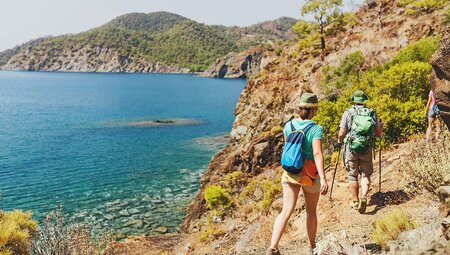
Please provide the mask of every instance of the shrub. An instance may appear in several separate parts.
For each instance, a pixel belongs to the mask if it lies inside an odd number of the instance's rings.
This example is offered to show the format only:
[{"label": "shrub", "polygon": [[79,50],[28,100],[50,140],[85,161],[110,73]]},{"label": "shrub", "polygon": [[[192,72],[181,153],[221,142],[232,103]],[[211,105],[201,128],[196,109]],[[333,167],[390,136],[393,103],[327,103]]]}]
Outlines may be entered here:
[{"label": "shrub", "polygon": [[397,0],[398,5],[402,7],[408,7],[416,9],[419,11],[426,12],[430,12],[434,10],[440,9],[445,6],[448,2],[447,0]]},{"label": "shrub", "polygon": [[0,254],[5,255],[25,255],[29,254],[29,250],[31,242],[31,240],[37,231],[38,225],[36,221],[32,220],[32,216],[31,212],[25,212],[17,210],[11,212],[7,212],[0,210]]},{"label": "shrub", "polygon": [[275,126],[271,128],[270,133],[271,135],[275,135],[279,133],[283,132],[284,128],[285,127],[279,126]]},{"label": "shrub", "polygon": [[264,180],[262,187],[263,188],[264,196],[262,200],[259,205],[259,210],[262,211],[271,205],[276,195],[281,192],[281,185],[276,185],[278,184],[270,180]]},{"label": "shrub", "polygon": [[224,230],[213,225],[214,226],[208,226],[200,236],[200,242],[205,243],[209,242],[219,237],[224,235],[226,233]]},{"label": "shrub", "polygon": [[218,212],[223,212],[224,210],[232,205],[232,201],[230,197],[226,191],[221,187],[216,185],[213,185],[206,188],[204,196],[205,200],[206,200],[207,206],[209,209],[214,210]]},{"label": "shrub", "polygon": [[440,35],[435,37],[427,37],[420,40],[407,46],[398,53],[396,57],[386,66],[389,67],[393,65],[398,64],[417,61],[424,62],[429,62],[432,56],[437,49],[439,40],[440,40]]},{"label": "shrub", "polygon": [[431,66],[427,63],[419,62],[409,63],[394,66],[387,70],[383,71],[379,77],[374,81],[375,87],[366,89],[368,93],[374,100],[369,101],[368,106],[376,109],[378,113],[379,118],[381,118],[385,124],[384,130],[386,138],[393,142],[400,140],[425,129],[422,106],[426,105],[427,94],[428,90],[431,86],[429,82],[429,75],[431,71]]},{"label": "shrub", "polygon": [[348,86],[350,81],[353,80],[349,77],[352,75],[357,75],[361,68],[364,61],[364,57],[362,51],[357,51],[344,57],[341,61],[340,65],[336,68],[330,67],[324,68],[323,72],[324,78],[324,85],[329,88],[331,87],[340,89]]},{"label": "shrub", "polygon": [[431,145],[421,144],[415,144],[415,145],[411,154],[401,159],[399,167],[403,175],[402,181],[408,192],[413,193],[417,193],[426,190],[432,193],[435,193],[437,188],[440,186],[446,174],[450,173],[450,135],[448,131],[446,131],[441,139]]},{"label": "shrub", "polygon": [[410,230],[416,228],[418,225],[410,216],[399,210],[397,210],[383,216],[379,218],[373,223],[374,229],[372,236],[376,243],[385,248],[389,241],[397,239],[400,233],[404,231]]},{"label": "shrub", "polygon": [[330,146],[337,135],[339,123],[343,112],[351,106],[350,97],[354,90],[360,89],[368,93],[369,99],[368,106],[375,109],[385,125],[383,143],[386,145],[390,143],[403,140],[411,135],[425,130],[425,123],[423,115],[423,107],[427,99],[427,93],[430,88],[429,77],[432,67],[427,63],[437,47],[437,38],[426,38],[404,48],[390,63],[383,66],[374,67],[364,72],[358,72],[363,61],[361,53],[356,52],[345,57],[338,67],[324,68],[324,74],[323,87],[328,91],[329,97],[319,103],[319,110],[314,120],[322,125],[324,129],[324,141],[326,146]]},{"label": "shrub", "polygon": [[242,171],[235,171],[231,173],[230,173],[225,176],[225,185],[226,189],[230,192],[236,191],[240,191],[247,181],[246,176]]},{"label": "shrub", "polygon": [[101,254],[111,240],[111,239],[106,238],[96,241],[91,237],[90,230],[87,226],[77,225],[66,225],[64,216],[61,208],[59,207],[48,214],[35,239],[32,243],[32,255],[46,255],[50,254],[61,255],[92,255]]}]

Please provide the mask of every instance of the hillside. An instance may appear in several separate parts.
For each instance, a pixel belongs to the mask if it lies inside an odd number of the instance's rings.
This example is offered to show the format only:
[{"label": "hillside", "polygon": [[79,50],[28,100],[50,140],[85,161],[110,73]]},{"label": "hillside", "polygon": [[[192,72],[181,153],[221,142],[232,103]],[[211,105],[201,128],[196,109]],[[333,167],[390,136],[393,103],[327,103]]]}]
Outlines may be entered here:
[{"label": "hillside", "polygon": [[201,24],[176,14],[164,12],[158,12],[149,14],[137,13],[128,14],[118,17],[104,25],[79,34],[39,39],[0,53],[0,70],[19,70],[101,72],[187,72],[204,70],[216,60],[230,52],[241,51],[253,45],[257,45],[268,40],[285,40],[293,37],[292,26],[297,20],[290,18],[282,18],[243,28]]},{"label": "hillside", "polygon": [[[322,103],[316,120],[325,128],[325,151],[327,155],[327,163],[331,163],[333,138],[335,140],[337,123],[344,109],[349,106],[349,93],[358,88],[366,90],[372,99],[370,106],[375,108],[386,124],[383,145],[391,148],[383,153],[382,194],[375,195],[378,188],[377,183],[372,187],[369,213],[364,215],[349,214],[347,207],[350,195],[346,187],[344,168],[340,167],[334,192],[334,203],[322,198],[319,207],[320,225],[319,240],[324,241],[328,238],[338,240],[342,234],[342,230],[346,230],[346,239],[350,246],[356,243],[373,253],[380,253],[371,236],[372,224],[376,219],[397,209],[414,214],[422,226],[439,226],[441,216],[436,196],[426,192],[411,197],[406,193],[404,184],[397,180],[404,178],[399,159],[416,157],[412,150],[416,147],[425,152],[426,148],[420,141],[405,142],[412,136],[424,131],[423,108],[430,85],[429,80],[431,72],[430,57],[436,51],[438,38],[446,33],[442,10],[418,12],[411,16],[410,8],[393,1],[383,5],[381,19],[379,7],[365,5],[356,14],[357,24],[348,24],[327,36],[327,48],[322,53],[313,48],[301,49],[297,43],[289,43],[270,47],[263,52],[266,62],[260,73],[250,78],[235,109],[236,116],[230,136],[230,144],[214,156],[203,177],[200,190],[190,207],[180,234],[166,237],[164,244],[160,246],[157,237],[134,237],[119,245],[119,250],[127,254],[156,254],[163,251],[175,254],[262,254],[269,243],[272,224],[281,207],[281,196],[279,188],[280,159],[283,143],[281,126],[295,116],[296,100],[303,91],[319,93]],[[282,254],[305,254],[306,242],[304,223],[304,204],[299,200],[296,213],[288,227],[281,243]],[[234,204],[222,213],[208,209],[205,199],[205,190],[212,185],[220,185],[227,193]],[[327,178],[331,183],[331,173],[327,172]],[[448,142],[443,155],[448,151]]]}]

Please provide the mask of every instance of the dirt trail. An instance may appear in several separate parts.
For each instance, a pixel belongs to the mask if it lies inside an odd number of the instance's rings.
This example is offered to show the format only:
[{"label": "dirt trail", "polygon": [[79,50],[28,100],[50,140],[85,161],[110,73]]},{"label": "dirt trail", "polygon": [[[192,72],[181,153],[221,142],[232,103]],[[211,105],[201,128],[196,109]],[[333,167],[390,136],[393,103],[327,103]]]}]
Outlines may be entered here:
[{"label": "dirt trail", "polygon": [[[403,191],[401,185],[402,176],[398,168],[399,159],[408,153],[415,144],[411,142],[394,146],[396,148],[382,154],[382,176],[381,193],[378,193],[378,154],[374,164],[374,173],[372,177],[372,186],[369,192],[368,206],[365,214],[359,214],[356,210],[350,209],[351,196],[347,186],[346,172],[341,165],[338,169],[332,200],[329,200],[329,194],[325,197],[321,197],[318,210],[319,223],[318,236],[319,247],[322,240],[329,239],[331,234],[338,237],[340,241],[349,245],[358,244],[369,254],[377,253],[377,249],[373,242],[371,235],[373,229],[372,224],[376,218],[395,209],[400,209],[408,213],[421,223],[430,223],[437,219],[439,215],[437,199],[428,194],[412,197]],[[305,222],[306,218],[306,212],[302,211],[299,215],[294,215],[280,244],[280,250],[283,255],[308,254],[308,249]],[[238,254],[264,254],[265,247],[259,247],[250,252],[244,252]],[[332,172],[326,174],[328,179],[331,183]],[[341,238],[344,230],[347,238]]]}]

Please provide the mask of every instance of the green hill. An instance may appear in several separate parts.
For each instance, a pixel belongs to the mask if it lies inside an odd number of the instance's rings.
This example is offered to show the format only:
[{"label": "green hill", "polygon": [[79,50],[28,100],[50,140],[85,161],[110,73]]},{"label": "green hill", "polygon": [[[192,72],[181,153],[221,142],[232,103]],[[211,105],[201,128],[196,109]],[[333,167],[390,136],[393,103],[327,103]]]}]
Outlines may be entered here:
[{"label": "green hill", "polygon": [[120,16],[100,27],[81,33],[73,35],[66,35],[49,38],[45,38],[0,53],[0,68],[7,70],[77,71],[122,71],[139,72],[143,71],[170,72],[174,71],[178,68],[190,69],[190,71],[200,71],[205,69],[217,59],[233,51],[241,51],[252,45],[257,45],[268,40],[285,40],[293,37],[292,27],[296,20],[292,18],[283,18],[272,21],[268,21],[244,28],[201,24],[176,14],[164,12],[158,12],[149,14],[133,13]]}]

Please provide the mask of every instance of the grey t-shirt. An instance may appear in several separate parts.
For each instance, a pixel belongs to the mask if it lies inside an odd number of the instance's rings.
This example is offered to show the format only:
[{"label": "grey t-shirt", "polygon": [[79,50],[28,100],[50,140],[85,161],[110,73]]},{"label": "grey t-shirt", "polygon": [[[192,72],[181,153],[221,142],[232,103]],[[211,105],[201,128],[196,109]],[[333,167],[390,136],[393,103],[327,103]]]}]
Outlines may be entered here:
[{"label": "grey t-shirt", "polygon": [[[347,133],[350,132],[352,124],[352,116],[349,110],[346,110],[343,115],[339,126],[341,128],[345,128],[347,131]],[[374,112],[374,115],[375,127],[378,128],[379,124],[376,112]],[[364,107],[363,105],[355,105],[352,107],[356,109]]]}]

